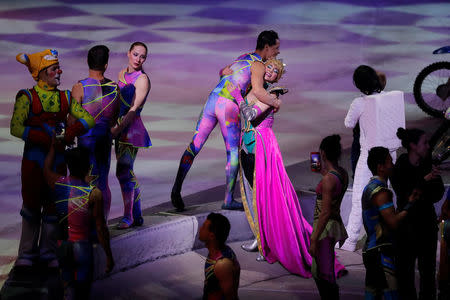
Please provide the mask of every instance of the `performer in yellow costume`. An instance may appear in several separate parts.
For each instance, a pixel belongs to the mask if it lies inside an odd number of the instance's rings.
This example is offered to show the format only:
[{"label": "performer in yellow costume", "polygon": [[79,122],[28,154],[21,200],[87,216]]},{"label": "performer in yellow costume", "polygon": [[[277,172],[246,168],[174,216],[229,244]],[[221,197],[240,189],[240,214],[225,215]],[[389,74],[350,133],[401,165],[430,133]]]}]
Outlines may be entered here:
[{"label": "performer in yellow costume", "polygon": [[[50,148],[53,134],[61,135],[66,145],[72,144],[75,137],[82,134],[95,125],[93,117],[76,101],[73,101],[69,90],[61,91],[57,89],[62,71],[59,65],[57,50],[48,49],[41,52],[30,54],[21,53],[16,56],[17,61],[27,66],[32,76],[38,83],[30,89],[20,90],[17,94],[10,128],[12,135],[24,140],[25,144],[21,169],[23,205],[21,210],[22,220],[22,230],[16,266],[27,271],[35,262],[40,262],[49,267],[58,267],[55,253],[56,242],[57,219],[55,207],[49,196],[49,189],[44,179],[43,172],[43,166],[45,158]],[[63,153],[59,153],[55,158],[55,167],[59,172],[66,173]],[[77,120],[63,131],[69,113]]]}]

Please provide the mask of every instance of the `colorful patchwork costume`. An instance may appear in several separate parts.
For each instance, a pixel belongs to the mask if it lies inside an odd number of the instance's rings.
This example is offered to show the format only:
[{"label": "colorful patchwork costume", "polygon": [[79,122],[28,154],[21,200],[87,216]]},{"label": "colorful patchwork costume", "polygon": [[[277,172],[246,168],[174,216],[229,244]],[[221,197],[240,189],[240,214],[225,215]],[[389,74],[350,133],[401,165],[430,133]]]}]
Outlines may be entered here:
[{"label": "colorful patchwork costume", "polygon": [[95,179],[91,183],[99,188],[102,192],[104,204],[104,213],[106,220],[109,213],[111,202],[111,194],[108,183],[108,176],[110,168],[111,156],[112,138],[110,129],[115,125],[118,116],[120,103],[120,96],[119,89],[117,84],[108,79],[104,79],[101,81],[91,78],[87,78],[80,81],[83,87],[84,95],[82,101],[83,108],[87,110],[95,120],[95,126],[84,135],[78,138],[78,145],[90,150],[91,174]]},{"label": "colorful patchwork costume", "polygon": [[[39,83],[32,88],[21,90],[17,93],[11,124],[11,134],[25,141],[21,171],[23,204],[21,212],[22,218],[22,232],[16,265],[31,265],[37,259],[49,262],[55,261],[55,254],[56,240],[53,236],[56,229],[56,218],[54,205],[50,202],[49,190],[43,175],[43,163],[51,144],[52,135],[63,127],[69,114],[78,120],[66,129],[64,139],[67,145],[72,143],[75,136],[80,135],[94,125],[94,119],[76,101],[72,101],[69,91],[60,91],[55,88],[50,88],[45,82],[38,80],[39,72],[50,66],[58,63],[57,52],[53,50],[47,50],[32,54],[19,54],[16,60],[27,65],[33,77]],[[63,155],[56,155],[55,164],[60,173],[66,173]],[[40,230],[42,235],[38,244]],[[42,218],[42,230],[40,224]]]},{"label": "colorful patchwork costume", "polygon": [[[116,175],[120,183],[121,187],[124,205],[124,218],[121,220],[129,225],[141,225],[143,222],[141,208],[141,194],[138,182],[133,170],[134,163],[139,148],[147,148],[152,145],[147,131],[140,116],[142,110],[145,103],[145,99],[143,103],[136,112],[136,116],[126,128],[122,131],[115,144],[115,149],[117,160],[117,164]],[[119,76],[119,81],[118,83],[122,97],[123,98],[120,105],[119,122],[127,114],[131,107],[135,93],[135,81],[145,72],[139,71],[128,73],[124,70]]]},{"label": "colorful patchwork costume", "polygon": [[381,215],[381,211],[394,206],[393,201],[389,202],[379,207],[373,204],[373,197],[378,193],[382,191],[386,191],[392,195],[392,191],[389,190],[386,182],[379,177],[376,176],[371,178],[363,192],[362,199],[362,209],[363,223],[367,234],[367,238],[363,250],[363,260],[366,270],[365,286],[366,285],[365,300],[380,299],[382,294],[387,299],[398,299],[397,286],[397,282],[395,272],[394,252],[392,242],[392,238]]},{"label": "colorful patchwork costume", "polygon": [[230,67],[233,71],[233,74],[221,77],[217,86],[210,94],[198,120],[194,135],[192,140],[182,156],[174,185],[172,191],[172,195],[176,194],[180,194],[184,179],[192,165],[195,158],[202,148],[215,126],[219,123],[221,131],[225,144],[227,156],[226,173],[226,190],[224,207],[229,207],[233,201],[233,196],[239,165],[239,155],[240,131],[239,108],[235,98],[227,91],[226,84],[229,82],[240,88],[241,95],[244,96],[251,82],[251,73],[250,71],[252,63],[256,61],[261,61],[261,57],[255,53],[249,53],[241,56],[236,59]]}]

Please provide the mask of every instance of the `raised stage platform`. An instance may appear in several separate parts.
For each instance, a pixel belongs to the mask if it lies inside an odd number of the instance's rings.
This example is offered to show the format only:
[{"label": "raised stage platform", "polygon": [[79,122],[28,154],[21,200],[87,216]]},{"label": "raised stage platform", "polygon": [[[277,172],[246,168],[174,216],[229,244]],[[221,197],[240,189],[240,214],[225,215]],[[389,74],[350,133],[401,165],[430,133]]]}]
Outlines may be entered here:
[{"label": "raised stage platform", "polygon": [[[341,134],[343,147],[349,148],[352,138],[352,132],[344,127],[343,121],[351,101],[360,94],[352,84],[352,73],[358,64],[369,64],[387,74],[387,90],[403,90],[406,96],[405,108],[407,127],[419,127],[431,132],[439,126],[439,122],[424,114],[413,101],[412,92],[414,79],[420,70],[431,63],[449,57],[431,54],[433,50],[448,44],[450,3],[436,0],[397,0],[363,1],[350,0],[298,1],[274,1],[195,0],[191,1],[137,0],[78,0],[0,1],[0,59],[2,88],[0,94],[0,206],[0,282],[4,281],[16,258],[20,231],[20,209],[21,205],[20,164],[24,142],[10,135],[9,126],[15,95],[19,89],[31,87],[34,83],[26,68],[14,60],[19,52],[31,53],[48,48],[58,49],[63,71],[61,89],[71,89],[72,85],[87,75],[86,54],[89,47],[103,43],[111,49],[109,66],[106,76],[115,80],[120,69],[126,66],[126,52],[133,41],[140,40],[148,44],[150,55],[144,67],[152,82],[152,87],[142,115],[154,147],[139,152],[135,169],[142,191],[147,225],[155,225],[124,232],[113,239],[113,247],[120,257],[118,269],[132,266],[141,262],[126,260],[121,253],[127,250],[119,240],[129,242],[138,237],[147,244],[136,249],[143,261],[170,254],[181,253],[195,246],[196,227],[209,210],[219,207],[224,195],[225,170],[225,151],[220,131],[214,130],[187,177],[183,189],[189,215],[171,215],[169,198],[180,157],[192,137],[196,121],[207,96],[217,82],[218,70],[243,53],[254,50],[257,35],[261,30],[274,29],[279,33],[281,41],[281,57],[287,65],[287,72],[280,83],[291,91],[283,97],[283,106],[276,116],[274,128],[286,166],[297,191],[307,191],[316,186],[319,178],[310,174],[307,160],[311,151],[316,151],[323,136],[335,133]],[[115,175],[115,159],[113,154],[110,178],[110,184],[113,196],[110,217],[111,226],[122,213],[122,199]],[[166,245],[167,239],[157,243],[150,241],[169,227],[181,234]],[[312,204],[312,196],[301,192],[300,197],[305,215]],[[240,239],[244,239],[245,221],[242,214],[233,211],[231,217],[242,226]],[[348,168],[348,158],[342,158]]]}]

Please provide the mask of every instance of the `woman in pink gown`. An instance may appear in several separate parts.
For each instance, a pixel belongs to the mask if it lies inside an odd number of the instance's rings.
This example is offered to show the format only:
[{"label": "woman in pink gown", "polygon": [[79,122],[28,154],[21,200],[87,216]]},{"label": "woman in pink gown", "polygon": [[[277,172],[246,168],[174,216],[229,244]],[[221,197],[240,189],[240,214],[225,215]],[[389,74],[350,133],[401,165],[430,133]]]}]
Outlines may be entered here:
[{"label": "woman in pink gown", "polygon": [[[257,101],[251,91],[247,94],[246,99],[243,99],[238,89],[230,85],[228,89],[239,103],[242,117],[247,118],[243,127],[242,146],[240,154],[241,170],[241,190],[242,200],[251,229],[255,235],[260,253],[269,263],[280,262],[289,272],[308,278],[312,276],[311,271],[312,258],[308,251],[312,227],[303,216],[299,201],[294,188],[286,172],[276,137],[272,129],[274,115],[273,108]],[[274,59],[266,61],[265,81],[269,83],[267,88],[270,89],[270,83],[275,83],[280,79],[284,68],[281,61]],[[346,269],[336,260],[336,274],[340,274]],[[255,113],[245,113],[249,106]]]}]

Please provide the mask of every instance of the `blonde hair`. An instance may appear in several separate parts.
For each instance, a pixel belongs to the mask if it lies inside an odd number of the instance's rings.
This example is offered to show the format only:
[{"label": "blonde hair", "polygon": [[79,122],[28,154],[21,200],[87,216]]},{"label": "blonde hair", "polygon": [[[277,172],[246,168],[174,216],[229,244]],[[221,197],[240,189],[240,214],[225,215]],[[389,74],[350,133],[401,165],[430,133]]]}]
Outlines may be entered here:
[{"label": "blonde hair", "polygon": [[[281,60],[274,58],[272,58],[268,60],[263,64],[266,66],[270,64],[274,66],[273,67],[277,68],[279,72],[278,73],[276,80],[272,83],[275,83],[279,81],[279,80],[285,72],[285,65]],[[253,100],[248,103],[250,105],[256,104],[257,100]],[[250,91],[252,88],[251,83],[248,87],[248,91]]]},{"label": "blonde hair", "polygon": [[276,80],[274,83],[279,81],[284,73],[285,73],[285,66],[281,60],[275,58],[271,58],[265,62],[265,66],[267,66],[270,64],[277,68],[279,72],[278,73]]}]

